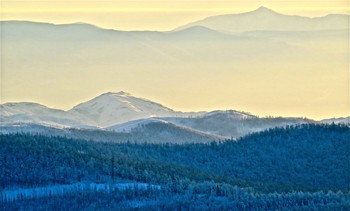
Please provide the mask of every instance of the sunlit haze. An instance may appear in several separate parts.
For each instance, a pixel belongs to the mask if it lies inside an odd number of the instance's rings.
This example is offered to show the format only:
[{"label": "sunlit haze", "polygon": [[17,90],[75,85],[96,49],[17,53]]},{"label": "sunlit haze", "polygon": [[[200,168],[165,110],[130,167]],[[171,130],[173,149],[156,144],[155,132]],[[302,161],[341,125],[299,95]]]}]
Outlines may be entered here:
[{"label": "sunlit haze", "polygon": [[171,30],[176,27],[200,19],[215,15],[247,12],[255,9],[261,6],[267,7],[284,14],[299,15],[311,17],[323,16],[329,14],[349,14],[349,1],[303,1],[299,0],[295,1],[234,1],[227,0],[221,1],[180,1],[169,0],[163,1],[150,1],[146,0],[130,1],[60,1],[51,0],[47,1],[33,1],[29,0],[23,1],[5,1],[0,2],[2,3],[2,20],[26,20],[42,22],[59,23],[67,23],[84,22],[96,25],[105,28],[109,28],[121,30],[153,30],[162,31]]},{"label": "sunlit haze", "polygon": [[[344,24],[344,29],[331,31],[309,32],[305,35],[298,32],[291,34],[274,34],[273,39],[263,40],[265,35],[252,34],[258,38],[248,42],[245,38],[242,42],[236,40],[248,34],[231,33],[239,37],[227,44],[212,38],[215,34],[208,30],[205,41],[186,43],[182,37],[166,41],[147,37],[140,38],[135,36],[136,41],[107,44],[94,41],[88,49],[83,40],[77,40],[74,46],[70,43],[45,43],[41,38],[33,39],[30,43],[9,39],[8,44],[2,39],[1,61],[1,103],[29,101],[60,109],[69,109],[75,105],[106,92],[126,91],[137,97],[147,98],[175,110],[192,111],[231,109],[250,112],[257,115],[289,116],[306,117],[316,119],[349,116],[349,34],[348,25]],[[180,1],[39,1],[1,1],[1,20],[20,20],[58,24],[77,23],[88,23],[104,29],[112,29],[126,31],[170,31],[176,28],[211,16],[249,12],[263,6],[282,14],[312,17],[319,17],[331,14],[349,14],[349,1]],[[230,30],[218,30],[224,34]],[[151,38],[150,42],[143,41]]]}]

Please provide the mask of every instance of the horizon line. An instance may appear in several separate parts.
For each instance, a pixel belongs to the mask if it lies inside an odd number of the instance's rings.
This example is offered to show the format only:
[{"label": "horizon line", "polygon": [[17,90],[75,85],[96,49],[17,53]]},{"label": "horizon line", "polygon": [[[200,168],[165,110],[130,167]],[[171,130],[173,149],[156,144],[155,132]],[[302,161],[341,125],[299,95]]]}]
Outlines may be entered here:
[{"label": "horizon line", "polygon": [[[72,22],[48,22],[38,21],[27,19],[3,19],[3,16],[0,20],[0,22],[12,21],[15,22],[28,22],[35,23],[50,24],[58,26],[62,25],[66,25],[83,24],[92,26],[100,29],[109,30],[121,31],[130,32],[140,32],[144,31],[144,32],[148,31],[153,32],[170,32],[175,30],[179,27],[195,22],[207,19],[208,18],[219,16],[232,15],[237,15],[255,12],[263,9],[266,10],[273,12],[277,14],[287,16],[302,17],[311,19],[324,18],[331,15],[345,15],[350,16],[350,13],[329,13],[325,15],[319,16],[310,16],[300,15],[286,14],[282,13],[277,10],[264,6],[259,6],[259,7],[252,10],[236,13],[225,13],[214,15],[207,16],[207,17],[188,22],[178,26],[170,30],[149,30],[145,29],[135,30],[124,30],[116,28],[111,28],[100,26],[97,24],[82,21]],[[333,7],[331,8],[345,9],[350,11],[350,7]],[[38,10],[38,13],[45,13],[45,11],[43,12],[42,10]],[[6,14],[6,9],[3,8],[2,12]],[[228,8],[234,10],[239,10],[236,8]],[[205,12],[209,12],[210,11],[202,10]],[[85,13],[89,13],[87,10],[87,12],[84,10]],[[293,7],[294,9],[300,7]],[[191,13],[191,10],[187,11]],[[133,12],[131,11],[127,11],[131,13]],[[320,7],[318,8],[322,8],[324,7]],[[227,8],[223,9],[227,10]],[[178,12],[176,11],[174,10],[174,12]]]}]

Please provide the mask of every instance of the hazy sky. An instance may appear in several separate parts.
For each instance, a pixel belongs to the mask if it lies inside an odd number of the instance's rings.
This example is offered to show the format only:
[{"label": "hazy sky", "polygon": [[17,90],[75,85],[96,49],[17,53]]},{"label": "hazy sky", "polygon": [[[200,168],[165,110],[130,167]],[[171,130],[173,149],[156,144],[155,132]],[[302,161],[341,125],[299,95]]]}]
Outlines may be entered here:
[{"label": "hazy sky", "polygon": [[104,28],[110,28],[124,30],[170,30],[186,23],[210,16],[231,13],[238,13],[250,11],[262,6],[264,6],[285,14],[301,15],[313,17],[326,15],[332,13],[349,13],[349,1],[339,1],[335,0],[321,1],[305,1],[301,0],[287,1],[261,1],[243,0],[239,1],[233,0],[210,1],[200,0],[191,1],[177,0],[166,0],[158,1],[140,0],[136,1],[120,0],[121,1],[105,0],[98,1],[80,0],[48,0],[34,1],[30,0],[22,1],[10,0],[12,1],[1,0],[2,20],[28,20],[41,22],[64,23],[85,22],[97,25]]},{"label": "hazy sky", "polygon": [[[224,109],[237,109],[260,115],[293,116],[302,116],[316,119],[349,116],[349,80],[348,67],[349,55],[348,40],[343,39],[324,46],[324,42],[318,43],[316,39],[309,45],[316,54],[308,58],[299,58],[285,62],[266,62],[262,61],[237,64],[233,62],[223,63],[220,67],[213,64],[206,65],[188,64],[162,65],[157,64],[117,66],[103,62],[110,58],[91,59],[94,52],[81,52],[76,58],[88,61],[84,64],[65,62],[69,60],[47,61],[38,60],[28,61],[26,57],[11,56],[24,49],[12,49],[10,53],[2,52],[2,59],[11,65],[2,66],[1,84],[2,84],[1,102],[33,101],[55,108],[68,109],[76,104],[90,99],[103,92],[124,90],[138,96],[148,98],[176,110],[189,111]],[[57,1],[5,1],[1,0],[1,20],[24,20],[55,23],[66,23],[85,22],[105,28],[124,30],[148,30],[167,31],[188,23],[214,15],[247,12],[263,6],[284,14],[298,15],[316,17],[334,13],[349,14],[349,1],[228,1],[180,1],[165,0],[159,1],[69,1],[65,0]],[[334,51],[329,54],[317,53],[323,51]],[[44,52],[43,57],[49,56]],[[267,75],[263,70],[268,70]]]}]

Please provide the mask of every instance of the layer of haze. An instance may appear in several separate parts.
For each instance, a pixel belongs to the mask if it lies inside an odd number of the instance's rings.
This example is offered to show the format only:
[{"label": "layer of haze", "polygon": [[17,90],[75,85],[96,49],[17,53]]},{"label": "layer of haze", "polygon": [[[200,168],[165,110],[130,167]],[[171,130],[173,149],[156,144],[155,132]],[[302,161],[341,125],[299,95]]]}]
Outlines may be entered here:
[{"label": "layer of haze", "polygon": [[313,0],[305,1],[301,0],[287,1],[275,1],[231,0],[208,1],[204,0],[186,1],[182,0],[174,1],[176,0],[154,1],[150,0],[118,1],[107,0],[97,1],[85,1],[81,0],[65,1],[48,0],[40,1],[27,0],[23,1],[11,0],[12,1],[5,0],[1,2],[2,20],[27,20],[31,21],[55,23],[59,24],[66,23],[84,22],[96,25],[105,28],[109,28],[121,30],[149,30],[164,31],[171,30],[181,25],[211,16],[223,14],[240,13],[250,11],[262,6],[267,7],[285,14],[298,15],[313,17],[323,16],[329,14],[349,14],[349,1],[321,1]]},{"label": "layer of haze", "polygon": [[[59,50],[50,53],[51,43],[42,44],[40,38],[30,45],[37,46],[36,52],[25,52],[26,45],[17,44],[15,48],[10,44],[4,45],[2,52],[1,99],[2,103],[7,102],[32,101],[56,108],[69,109],[76,104],[90,99],[104,92],[123,90],[137,96],[148,98],[176,110],[193,111],[221,109],[231,109],[247,111],[257,115],[294,116],[301,116],[318,119],[345,116],[349,116],[349,78],[348,71],[349,53],[348,40],[343,36],[338,40],[315,40],[305,44],[305,40],[292,38],[290,43],[278,42],[266,45],[272,49],[265,49],[265,44],[253,45],[246,52],[243,48],[241,58],[239,50],[234,54],[226,49],[222,49],[207,43],[189,43],[191,47],[168,43],[140,43],[145,49],[127,44],[115,44],[114,48],[123,48],[116,53],[111,46],[92,44],[92,48],[79,47],[80,52],[74,52],[66,54]],[[24,20],[57,23],[86,22],[105,28],[111,28],[123,30],[149,30],[166,31],[196,20],[213,15],[246,12],[263,5],[282,13],[310,16],[321,16],[331,13],[348,13],[348,1],[263,1],[190,1],[125,1],[121,2],[107,1],[36,1],[2,1],[2,20]],[[135,55],[131,58],[124,55],[132,55],[134,50]],[[97,52],[108,52],[102,56]],[[154,55],[148,53],[153,48]],[[290,53],[288,49],[298,49]]]}]

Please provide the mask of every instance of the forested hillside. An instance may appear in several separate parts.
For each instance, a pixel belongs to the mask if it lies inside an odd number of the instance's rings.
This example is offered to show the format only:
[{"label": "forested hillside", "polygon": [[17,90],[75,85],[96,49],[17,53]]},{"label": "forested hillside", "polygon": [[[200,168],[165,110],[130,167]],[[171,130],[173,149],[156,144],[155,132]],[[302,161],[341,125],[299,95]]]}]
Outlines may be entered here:
[{"label": "forested hillside", "polygon": [[[23,206],[35,208],[39,205],[43,208],[52,209],[59,204],[61,208],[72,206],[78,209],[112,209],[117,207],[151,209],[175,208],[192,209],[248,209],[252,210],[273,209],[299,210],[320,209],[343,210],[350,209],[349,199],[350,169],[350,128],[345,125],[324,125],[308,124],[268,130],[243,137],[236,141],[228,140],[221,143],[176,145],[168,144],[105,143],[39,135],[19,134],[1,135],[0,150],[0,184],[3,191],[24,188],[63,184],[88,183],[111,183],[124,180],[158,185],[162,188],[158,190],[119,190],[99,191],[91,189],[79,194],[72,193],[55,196],[50,194],[46,197],[19,200],[15,203],[8,202],[3,194],[0,209],[17,209]],[[65,197],[71,197],[82,203],[75,204]],[[51,205],[41,205],[43,200],[51,200]]]},{"label": "forested hillside", "polygon": [[220,144],[212,143],[209,145],[195,145],[175,146],[170,145],[162,146],[146,146],[138,145],[138,147],[125,145],[125,152],[137,154],[139,156],[152,158],[206,171],[214,172],[219,174],[272,184],[287,184],[295,187],[299,186],[330,189],[344,189],[349,190],[350,186],[350,130],[348,126],[344,125],[325,125],[307,124],[271,129],[246,136],[235,141],[226,141]]},{"label": "forested hillside", "polygon": [[104,129],[86,128],[60,128],[40,125],[36,124],[18,123],[4,126],[0,126],[0,133],[2,134],[25,133],[34,135],[53,136],[75,139],[88,140],[99,142],[122,143],[128,142],[133,143],[171,143],[175,144],[198,143],[207,143],[224,139],[224,137],[208,134],[203,132],[169,123],[157,122],[153,122],[145,125],[141,124],[129,131],[124,131],[116,132]]},{"label": "forested hillside", "polygon": [[229,114],[230,110],[225,112],[214,112],[208,113],[211,115],[204,115],[200,117],[192,118],[178,118],[174,117],[162,118],[170,122],[174,122],[174,123],[209,133],[228,137],[233,138],[237,138],[242,137],[250,133],[258,132],[267,129],[277,127],[283,127],[289,125],[303,124],[310,123],[316,123],[316,121],[304,118],[295,118],[273,117],[262,117],[260,118],[252,115],[245,117],[233,117]]}]

